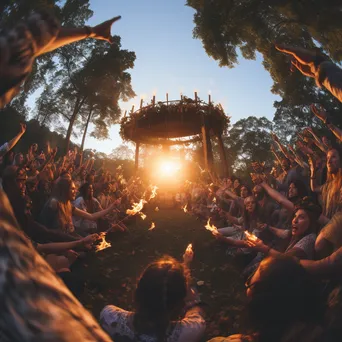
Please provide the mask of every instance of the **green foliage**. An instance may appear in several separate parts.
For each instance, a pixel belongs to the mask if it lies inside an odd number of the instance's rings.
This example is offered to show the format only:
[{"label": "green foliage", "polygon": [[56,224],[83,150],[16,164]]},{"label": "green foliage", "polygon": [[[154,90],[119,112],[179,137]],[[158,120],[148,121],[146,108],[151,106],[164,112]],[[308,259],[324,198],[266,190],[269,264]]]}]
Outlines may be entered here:
[{"label": "green foliage", "polygon": [[[341,34],[342,23],[341,18],[342,10],[340,2],[334,1],[327,2],[322,0],[314,1],[305,0],[301,1],[269,0],[264,1],[256,0],[235,1],[231,0],[188,0],[187,5],[195,9],[194,21],[195,25],[194,37],[201,40],[208,55],[212,57],[219,62],[220,66],[234,67],[238,62],[239,53],[245,59],[255,59],[257,52],[262,55],[264,68],[268,70],[274,82],[272,92],[281,96],[282,100],[275,103],[276,111],[274,123],[282,128],[285,137],[293,138],[293,132],[309,124],[313,117],[306,107],[312,103],[322,103],[330,112],[335,113],[342,110],[341,104],[324,91],[318,90],[312,79],[305,78],[297,72],[290,73],[290,58],[275,50],[273,42],[284,43],[311,48],[321,47],[336,61],[342,61]],[[338,124],[342,124],[341,118]]]},{"label": "green foliage", "polygon": [[273,123],[264,117],[258,118],[251,116],[245,119],[242,119],[235,123],[229,131],[227,136],[224,137],[224,143],[226,147],[228,160],[234,172],[246,173],[249,168],[252,161],[265,161],[269,162],[273,159],[270,150],[271,135],[270,134],[273,129]]}]

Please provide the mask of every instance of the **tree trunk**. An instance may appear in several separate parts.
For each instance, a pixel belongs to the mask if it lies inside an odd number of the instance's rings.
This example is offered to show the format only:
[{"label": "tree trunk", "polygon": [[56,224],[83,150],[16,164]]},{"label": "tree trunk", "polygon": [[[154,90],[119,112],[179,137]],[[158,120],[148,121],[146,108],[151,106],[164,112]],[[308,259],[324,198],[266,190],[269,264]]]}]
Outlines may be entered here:
[{"label": "tree trunk", "polygon": [[70,119],[66,137],[65,145],[66,149],[66,154],[68,151],[70,146],[70,142],[72,131],[72,129],[78,114],[86,98],[85,98],[81,100],[79,96],[76,101],[74,109],[72,115]]},{"label": "tree trunk", "polygon": [[107,342],[111,341],[107,334],[103,331],[92,316],[71,293],[52,269],[33,247],[31,243],[20,230],[13,213],[9,202],[4,192],[0,190],[0,260],[1,264],[0,273],[1,318],[0,323],[0,341],[24,342],[35,341],[40,342],[57,341],[61,342],[82,341]]},{"label": "tree trunk", "polygon": [[80,149],[82,153],[83,153],[85,141],[88,128],[89,123],[92,115],[93,108],[91,108],[89,112],[89,113],[86,124],[84,130],[82,140],[81,147]]}]

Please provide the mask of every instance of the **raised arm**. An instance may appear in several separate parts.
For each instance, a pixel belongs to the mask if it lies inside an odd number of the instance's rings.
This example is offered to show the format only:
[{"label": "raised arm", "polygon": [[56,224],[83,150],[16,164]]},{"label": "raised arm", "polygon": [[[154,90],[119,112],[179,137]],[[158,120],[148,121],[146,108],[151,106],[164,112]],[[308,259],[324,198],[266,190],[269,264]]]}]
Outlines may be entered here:
[{"label": "raised arm", "polygon": [[265,182],[262,182],[260,185],[263,187],[270,197],[280,204],[283,207],[291,212],[294,210],[294,204],[290,201],[284,196],[276,190],[274,189]]},{"label": "raised arm", "polygon": [[316,169],[314,165],[314,163],[311,156],[308,157],[310,168],[310,186],[312,191],[317,193],[321,193],[322,189],[322,186],[320,186],[317,184],[316,173]]},{"label": "raised arm", "polygon": [[2,154],[0,150],[0,155],[2,155],[4,154],[13,148],[18,142],[26,131],[26,125],[22,123],[20,123],[20,130],[18,134],[12,139],[8,142],[7,143],[7,147],[6,151],[3,152],[6,152]]},{"label": "raised arm", "polygon": [[312,128],[311,127],[305,130],[313,136],[315,145],[319,148],[322,152],[327,153],[327,149],[319,138],[314,132]]},{"label": "raised arm", "polygon": [[111,27],[113,23],[119,20],[122,16],[117,16],[98,25],[93,27],[86,26],[82,28],[71,28],[61,27],[57,36],[55,40],[53,41],[43,49],[41,50],[39,54],[43,54],[69,44],[88,38],[92,38],[106,41],[111,43]]}]

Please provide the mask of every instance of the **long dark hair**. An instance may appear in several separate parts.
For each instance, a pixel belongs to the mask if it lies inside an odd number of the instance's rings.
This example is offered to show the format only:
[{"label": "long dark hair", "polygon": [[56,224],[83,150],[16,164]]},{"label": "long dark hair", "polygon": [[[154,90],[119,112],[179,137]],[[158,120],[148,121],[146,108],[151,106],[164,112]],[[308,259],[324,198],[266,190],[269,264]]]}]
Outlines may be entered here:
[{"label": "long dark hair", "polygon": [[135,294],[135,311],[133,323],[137,335],[144,334],[155,335],[159,342],[167,341],[166,332],[171,320],[177,317],[184,306],[188,283],[188,274],[186,268],[176,260],[168,256],[166,256],[161,259],[148,265],[138,282]]},{"label": "long dark hair", "polygon": [[257,333],[259,337],[258,341],[263,342],[269,342],[280,341],[282,336],[295,323],[320,324],[323,318],[324,312],[324,302],[323,297],[320,293],[318,285],[298,262],[294,258],[287,256],[280,256],[276,258],[267,258],[262,261],[259,267],[260,279],[253,284],[252,293],[244,314],[246,333]]},{"label": "long dark hair", "polygon": [[297,190],[298,195],[294,197],[289,199],[291,202],[296,203],[305,197],[308,196],[308,191],[306,185],[300,180],[294,180],[288,185],[294,184],[294,185]]}]

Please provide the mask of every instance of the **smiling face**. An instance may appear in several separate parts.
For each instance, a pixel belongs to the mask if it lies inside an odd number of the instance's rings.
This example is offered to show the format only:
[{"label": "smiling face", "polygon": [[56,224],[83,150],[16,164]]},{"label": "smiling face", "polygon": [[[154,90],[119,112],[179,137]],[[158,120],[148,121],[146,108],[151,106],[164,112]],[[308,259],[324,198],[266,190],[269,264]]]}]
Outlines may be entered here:
[{"label": "smiling face", "polygon": [[292,221],[292,235],[295,236],[300,236],[304,234],[309,228],[310,226],[310,220],[309,216],[305,210],[301,209],[300,209],[298,210],[297,210]]},{"label": "smiling face", "polygon": [[336,174],[338,171],[340,167],[340,159],[339,154],[337,150],[333,149],[334,150],[330,150],[327,155],[327,167],[328,173],[332,174]]},{"label": "smiling face", "polygon": [[298,196],[298,190],[295,185],[294,183],[291,183],[288,190],[288,198],[290,199],[295,197]]}]

